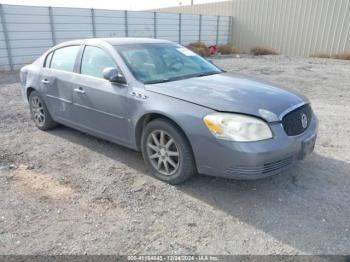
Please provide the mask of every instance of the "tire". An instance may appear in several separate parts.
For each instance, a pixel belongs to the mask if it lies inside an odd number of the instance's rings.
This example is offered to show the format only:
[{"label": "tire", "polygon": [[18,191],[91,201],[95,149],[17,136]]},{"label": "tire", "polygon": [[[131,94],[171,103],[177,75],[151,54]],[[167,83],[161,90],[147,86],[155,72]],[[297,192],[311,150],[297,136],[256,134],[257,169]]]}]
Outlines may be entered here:
[{"label": "tire", "polygon": [[38,92],[36,91],[32,91],[29,97],[29,101],[31,116],[36,126],[41,130],[48,130],[53,128],[57,126],[58,125],[52,118],[42,98]]},{"label": "tire", "polygon": [[144,160],[152,175],[161,180],[173,185],[182,183],[187,180],[192,176],[196,174],[196,167],[191,148],[187,140],[181,130],[171,122],[163,119],[156,119],[147,124],[143,132],[141,142],[141,148]]}]

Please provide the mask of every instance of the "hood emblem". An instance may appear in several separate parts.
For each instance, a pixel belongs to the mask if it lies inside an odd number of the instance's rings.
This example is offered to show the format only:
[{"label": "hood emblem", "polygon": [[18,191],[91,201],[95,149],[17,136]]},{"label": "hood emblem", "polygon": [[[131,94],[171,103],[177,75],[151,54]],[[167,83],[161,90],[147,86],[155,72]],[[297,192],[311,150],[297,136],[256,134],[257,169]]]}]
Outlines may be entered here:
[{"label": "hood emblem", "polygon": [[305,113],[302,113],[301,116],[301,123],[303,128],[305,129],[307,127],[308,123],[308,119]]}]

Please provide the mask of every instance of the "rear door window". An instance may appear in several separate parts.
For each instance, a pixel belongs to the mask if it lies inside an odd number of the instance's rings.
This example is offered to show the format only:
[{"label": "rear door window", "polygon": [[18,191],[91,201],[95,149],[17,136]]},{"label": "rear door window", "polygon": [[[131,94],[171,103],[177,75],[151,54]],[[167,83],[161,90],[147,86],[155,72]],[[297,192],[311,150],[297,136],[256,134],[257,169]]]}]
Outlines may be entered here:
[{"label": "rear door window", "polygon": [[55,50],[52,58],[50,68],[71,72],[73,73],[77,55],[80,48],[80,46],[69,46],[67,47],[60,48],[56,50]]}]

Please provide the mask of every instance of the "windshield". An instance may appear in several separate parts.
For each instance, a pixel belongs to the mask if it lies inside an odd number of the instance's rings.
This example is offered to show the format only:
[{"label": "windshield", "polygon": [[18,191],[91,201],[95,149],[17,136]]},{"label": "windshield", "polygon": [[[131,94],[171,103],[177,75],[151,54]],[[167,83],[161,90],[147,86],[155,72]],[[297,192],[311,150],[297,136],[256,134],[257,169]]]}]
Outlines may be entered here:
[{"label": "windshield", "polygon": [[174,44],[161,43],[157,44],[144,44],[126,45],[114,46],[119,53],[128,67],[135,77],[137,79],[145,84],[149,84],[172,81],[193,77],[198,77],[208,75],[221,73],[223,71],[218,68],[203,58],[184,47]]}]

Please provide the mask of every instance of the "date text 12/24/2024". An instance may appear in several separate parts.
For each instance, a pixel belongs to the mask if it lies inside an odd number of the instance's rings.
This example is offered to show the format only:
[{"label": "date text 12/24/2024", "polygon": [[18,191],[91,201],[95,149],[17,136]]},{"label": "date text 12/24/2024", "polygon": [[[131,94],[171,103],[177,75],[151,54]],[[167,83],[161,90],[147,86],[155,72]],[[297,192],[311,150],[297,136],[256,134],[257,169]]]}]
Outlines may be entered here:
[{"label": "date text 12/24/2024", "polygon": [[127,256],[127,260],[130,261],[217,261],[221,260],[216,256],[206,255],[188,255],[190,256],[182,255],[138,255],[136,256]]}]

